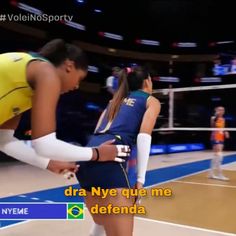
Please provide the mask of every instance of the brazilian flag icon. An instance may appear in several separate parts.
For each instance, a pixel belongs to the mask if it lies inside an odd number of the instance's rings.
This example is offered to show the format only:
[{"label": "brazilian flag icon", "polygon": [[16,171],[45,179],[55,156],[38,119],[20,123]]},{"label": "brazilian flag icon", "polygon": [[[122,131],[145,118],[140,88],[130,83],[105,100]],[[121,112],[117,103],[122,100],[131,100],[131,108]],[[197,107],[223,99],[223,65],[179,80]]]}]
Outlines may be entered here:
[{"label": "brazilian flag icon", "polygon": [[67,205],[67,219],[78,220],[84,219],[84,203],[72,203]]}]

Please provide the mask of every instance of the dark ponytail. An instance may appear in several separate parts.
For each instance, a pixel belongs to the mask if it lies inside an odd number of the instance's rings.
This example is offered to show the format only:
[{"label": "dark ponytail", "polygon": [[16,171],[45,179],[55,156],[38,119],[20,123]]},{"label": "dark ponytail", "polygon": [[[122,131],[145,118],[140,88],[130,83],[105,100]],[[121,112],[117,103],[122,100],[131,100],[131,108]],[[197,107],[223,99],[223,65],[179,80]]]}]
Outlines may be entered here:
[{"label": "dark ponytail", "polygon": [[72,44],[67,44],[64,40],[60,39],[54,39],[46,44],[39,52],[40,55],[48,60],[57,67],[59,66],[67,59],[74,61],[76,69],[88,70],[88,63],[87,58],[84,52],[78,47]]},{"label": "dark ponytail", "polygon": [[112,121],[117,114],[119,110],[124,98],[127,97],[127,96],[129,92],[129,88],[127,78],[127,70],[125,69],[123,69],[120,75],[119,80],[119,88],[116,93],[115,93],[113,98],[110,104],[108,109],[108,113],[107,116],[109,121]]},{"label": "dark ponytail", "polygon": [[141,89],[142,89],[144,79],[148,79],[149,75],[148,71],[142,67],[138,66],[137,67],[131,68],[126,68],[122,70],[119,81],[119,88],[117,92],[115,94],[109,106],[107,116],[108,120],[111,121],[115,118],[118,112],[123,101],[128,95],[130,91],[135,91]]}]

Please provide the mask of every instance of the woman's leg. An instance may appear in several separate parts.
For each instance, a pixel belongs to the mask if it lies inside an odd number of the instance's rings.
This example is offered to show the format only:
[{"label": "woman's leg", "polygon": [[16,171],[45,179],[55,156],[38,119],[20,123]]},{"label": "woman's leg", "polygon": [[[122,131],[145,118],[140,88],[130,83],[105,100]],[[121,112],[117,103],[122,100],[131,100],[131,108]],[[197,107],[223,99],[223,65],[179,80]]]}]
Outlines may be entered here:
[{"label": "woman's leg", "polygon": [[16,128],[17,128],[21,118],[21,115],[19,115],[5,122],[4,124],[0,125],[0,129],[7,129],[16,130]]},{"label": "woman's leg", "polygon": [[215,144],[213,148],[214,152],[214,156],[211,163],[211,169],[213,174],[212,177],[213,178],[221,180],[228,181],[229,179],[223,175],[221,165],[222,165],[223,157],[223,149],[224,145],[222,144]]},{"label": "woman's leg", "polygon": [[224,146],[223,144],[219,144],[219,146],[217,150],[217,154],[216,154],[218,157],[217,166],[218,176],[220,180],[228,181],[230,179],[226,177],[223,174],[222,168],[223,154],[223,150]]},{"label": "woman's leg", "polygon": [[128,199],[121,194],[122,189],[116,189],[117,191],[117,196],[113,197],[111,196],[107,196],[109,197],[103,199],[100,197],[91,196],[91,193],[88,193],[85,202],[96,224],[103,225],[105,229],[106,233],[107,236],[132,236],[133,230],[133,219],[134,215],[132,214],[92,214],[91,212],[91,208],[95,206],[97,203],[98,207],[104,206],[106,207],[110,204],[112,204],[112,206],[123,207],[132,207],[134,203],[134,198],[128,198]]},{"label": "woman's leg", "polygon": [[89,233],[89,236],[105,236],[106,234],[105,235],[105,230],[103,225],[101,225],[94,223]]},{"label": "woman's leg", "polygon": [[88,195],[84,198],[85,202],[85,203],[94,221],[94,224],[91,229],[89,233],[89,236],[106,236],[105,231],[102,220],[98,216],[91,214],[91,208],[97,204],[98,198],[98,197],[93,196],[92,197],[91,192],[87,191],[86,194]]},{"label": "woman's leg", "polygon": [[222,155],[223,145],[221,144],[217,144],[215,148],[215,161],[216,175],[219,177],[222,173],[221,167],[222,159]]},{"label": "woman's leg", "polygon": [[214,144],[213,147],[213,156],[211,160],[211,165],[209,175],[210,178],[215,178],[216,176],[216,168],[217,164],[216,163],[217,159],[216,155],[217,151],[217,144]]}]

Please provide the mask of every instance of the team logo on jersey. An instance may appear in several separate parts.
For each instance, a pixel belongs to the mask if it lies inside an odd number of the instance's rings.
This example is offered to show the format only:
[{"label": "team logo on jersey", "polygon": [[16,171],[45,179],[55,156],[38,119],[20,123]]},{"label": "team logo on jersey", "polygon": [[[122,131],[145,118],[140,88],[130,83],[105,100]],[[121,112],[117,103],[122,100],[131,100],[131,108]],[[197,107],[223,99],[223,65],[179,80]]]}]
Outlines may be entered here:
[{"label": "team logo on jersey", "polygon": [[14,107],[12,110],[12,111],[15,117],[16,116],[20,114],[20,108],[18,107]]}]

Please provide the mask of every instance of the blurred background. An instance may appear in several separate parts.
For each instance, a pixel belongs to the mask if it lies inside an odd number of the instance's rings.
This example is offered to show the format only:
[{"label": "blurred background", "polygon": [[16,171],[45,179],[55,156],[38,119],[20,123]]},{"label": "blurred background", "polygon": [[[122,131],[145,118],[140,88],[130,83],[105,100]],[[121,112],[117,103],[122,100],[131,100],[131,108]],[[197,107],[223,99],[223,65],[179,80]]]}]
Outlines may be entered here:
[{"label": "blurred background", "polygon": [[[121,1],[115,0],[110,1],[100,0],[64,0],[58,1],[18,0],[0,0],[0,15],[14,14],[15,18],[0,21],[0,53],[15,51],[36,51],[48,41],[54,38],[61,38],[78,45],[85,50],[89,58],[89,73],[79,90],[63,95],[60,100],[58,111],[57,135],[59,139],[85,146],[95,127],[97,120],[109,101],[112,97],[106,86],[107,78],[112,75],[112,67],[118,67],[122,68],[138,65],[142,65],[148,68],[152,77],[154,89],[232,84],[236,83],[236,32],[233,27],[235,9],[232,1],[220,1],[154,0]],[[227,127],[236,127],[235,98],[236,88],[224,90],[216,90],[176,93],[174,103],[174,122],[177,127],[209,127],[214,108],[219,105],[225,106]],[[201,144],[198,148],[206,149],[210,147],[210,132],[194,132],[175,131],[171,132],[153,132],[153,145],[192,144]],[[162,110],[155,128],[166,127],[168,123],[169,99],[168,94],[153,94],[158,97],[162,104]],[[64,18],[55,22],[19,20],[18,16],[32,14],[40,17],[44,14],[56,16],[68,15],[73,16],[72,21],[68,21]],[[27,132],[30,128],[30,112],[26,112],[16,133],[19,138],[26,140],[30,138]],[[232,131],[231,139],[226,142],[226,149],[236,150],[235,141],[236,137]]]}]

